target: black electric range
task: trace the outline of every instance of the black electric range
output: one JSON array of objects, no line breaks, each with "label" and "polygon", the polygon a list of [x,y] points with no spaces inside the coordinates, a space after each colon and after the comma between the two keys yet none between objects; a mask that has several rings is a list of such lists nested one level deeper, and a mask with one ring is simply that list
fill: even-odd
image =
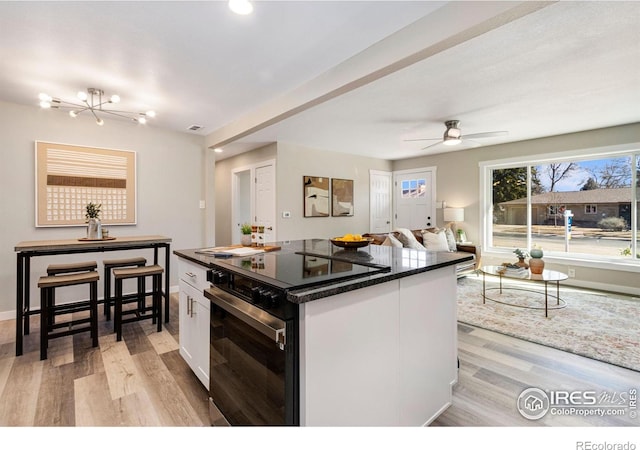
[{"label": "black electric range", "polygon": [[300,418],[299,387],[300,380],[299,359],[300,305],[287,301],[287,291],[336,283],[389,271],[390,267],[377,264],[369,253],[361,251],[340,251],[316,241],[305,242],[301,249],[290,250],[213,260],[207,277],[213,286],[205,290],[205,296],[211,301],[210,328],[210,410],[213,422],[220,412],[231,425],[298,425]]}]

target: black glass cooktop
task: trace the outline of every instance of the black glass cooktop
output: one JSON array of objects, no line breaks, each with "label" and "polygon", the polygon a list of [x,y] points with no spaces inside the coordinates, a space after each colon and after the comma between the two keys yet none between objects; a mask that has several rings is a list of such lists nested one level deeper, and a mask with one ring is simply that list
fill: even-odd
[{"label": "black glass cooktop", "polygon": [[[312,253],[262,253],[250,256],[231,258],[216,262],[224,266],[229,266],[235,272],[245,276],[254,278],[284,289],[298,288],[324,284],[372,275],[391,270],[387,267],[368,263],[368,258],[363,257],[361,262],[351,262],[347,258],[333,257],[325,257]],[[357,258],[357,254],[352,255]]]}]

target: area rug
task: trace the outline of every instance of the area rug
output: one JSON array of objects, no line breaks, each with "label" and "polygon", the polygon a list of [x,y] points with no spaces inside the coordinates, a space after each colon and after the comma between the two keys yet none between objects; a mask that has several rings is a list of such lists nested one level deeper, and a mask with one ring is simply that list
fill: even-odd
[{"label": "area rug", "polygon": [[[629,296],[582,290],[560,285],[560,298],[566,302],[566,308],[550,310],[546,318],[543,309],[533,309],[511,306],[487,300],[485,305],[482,301],[482,275],[478,277],[470,276],[458,280],[458,321],[464,323],[526,340],[630,369],[640,372],[640,299]],[[497,290],[487,290],[487,296],[507,303],[544,308],[544,286],[540,283],[505,280],[502,286],[538,291],[534,292],[513,289],[503,290],[502,294]],[[499,287],[494,277],[487,277],[487,289]],[[549,293],[555,295],[555,285],[549,284]],[[549,297],[549,306],[556,306],[556,299]]]}]

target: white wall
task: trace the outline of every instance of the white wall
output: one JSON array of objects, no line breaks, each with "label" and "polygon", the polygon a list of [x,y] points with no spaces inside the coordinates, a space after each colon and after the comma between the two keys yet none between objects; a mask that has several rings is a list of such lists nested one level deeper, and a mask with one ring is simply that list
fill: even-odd
[{"label": "white wall", "polygon": [[[38,228],[34,226],[35,169],[34,145],[35,140],[136,151],[137,155],[137,226],[108,226],[112,236],[165,234],[173,239],[172,249],[202,247],[205,240],[205,210],[199,208],[199,200],[205,198],[206,151],[204,145],[204,137],[162,130],[151,126],[143,126],[107,118],[102,128],[89,118],[72,119],[62,112],[0,102],[0,320],[15,316],[16,266],[15,246],[19,241],[78,238],[87,235],[84,227]],[[129,253],[110,252],[106,254],[88,254],[42,257],[32,259],[32,305],[40,301],[35,282],[46,270],[46,265],[53,262],[94,259],[100,261],[104,255],[108,258],[133,255]],[[171,272],[171,285],[177,285],[177,270]],[[173,268],[177,267],[172,256]]]},{"label": "white wall", "polygon": [[[371,169],[385,171],[391,171],[391,161],[327,151],[321,151],[289,143],[279,142],[277,146],[277,204],[278,240],[287,240],[313,238],[328,238],[349,233],[365,233],[369,231],[369,173]],[[354,179],[354,215],[350,217],[304,217],[303,192],[303,176],[320,176],[329,178]],[[291,211],[291,219],[282,218],[282,211]]]}]

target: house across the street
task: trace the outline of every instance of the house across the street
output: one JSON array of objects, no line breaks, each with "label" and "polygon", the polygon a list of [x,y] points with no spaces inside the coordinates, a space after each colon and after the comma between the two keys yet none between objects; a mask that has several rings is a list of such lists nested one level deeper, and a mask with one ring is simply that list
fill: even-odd
[{"label": "house across the street", "polygon": [[[598,222],[604,218],[611,217],[621,217],[625,220],[628,227],[631,222],[631,187],[612,189],[597,189],[580,191],[558,192],[547,192],[531,196],[531,213],[532,225],[564,225],[564,210],[570,210],[573,215],[573,225],[589,228],[598,227]],[[526,217],[527,199],[525,197],[498,204],[498,210],[494,212],[497,223],[513,225],[526,224]]]}]

